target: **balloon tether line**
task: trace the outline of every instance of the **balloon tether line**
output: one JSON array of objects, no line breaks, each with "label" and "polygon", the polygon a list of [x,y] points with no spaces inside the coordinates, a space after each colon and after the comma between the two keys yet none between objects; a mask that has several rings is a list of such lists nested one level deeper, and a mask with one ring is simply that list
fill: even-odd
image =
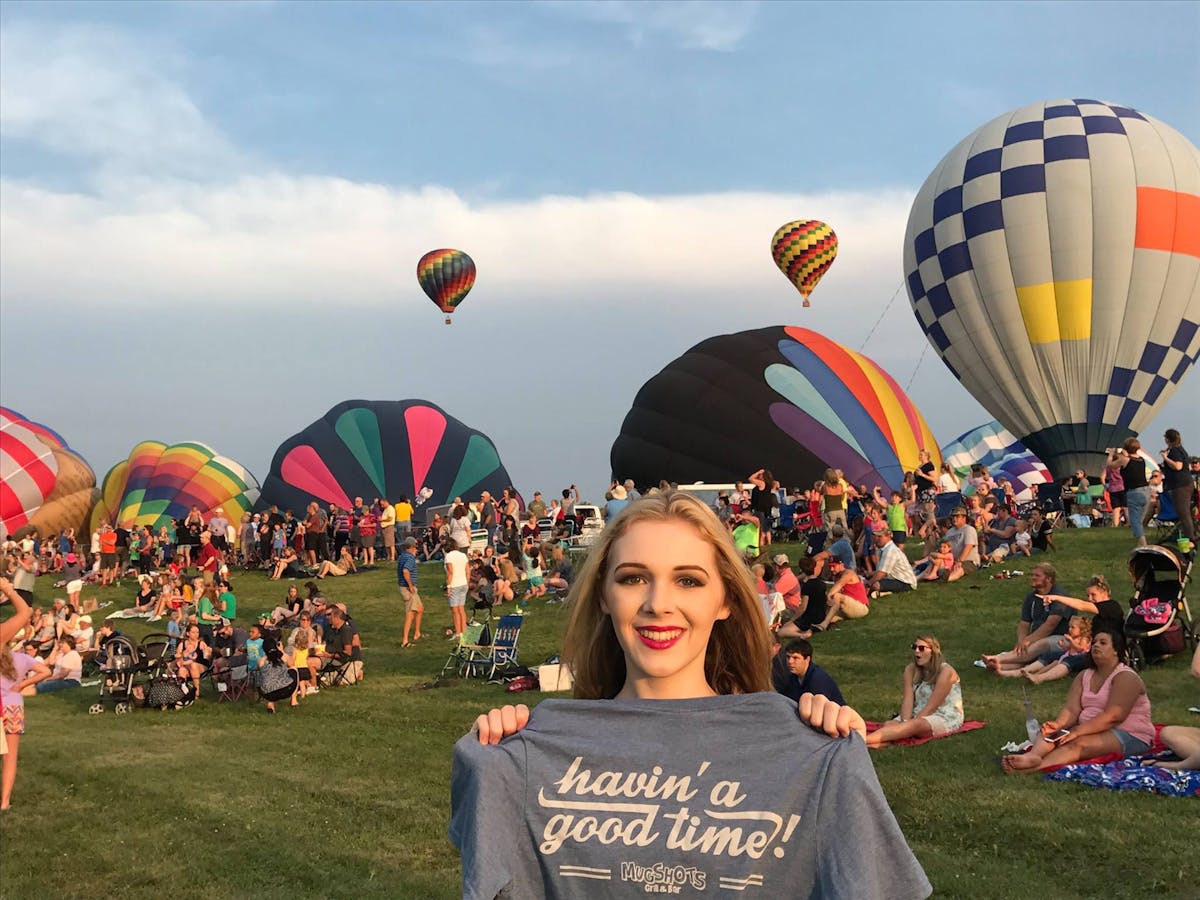
[{"label": "balloon tether line", "polygon": [[916,364],[905,388],[905,394],[909,393],[913,382],[922,362],[929,349],[930,344],[927,339],[924,345],[922,353]]},{"label": "balloon tether line", "polygon": [[904,287],[903,280],[900,285],[893,294],[875,323],[869,331],[860,347],[860,352],[864,351],[871,338],[886,315],[896,298]]}]

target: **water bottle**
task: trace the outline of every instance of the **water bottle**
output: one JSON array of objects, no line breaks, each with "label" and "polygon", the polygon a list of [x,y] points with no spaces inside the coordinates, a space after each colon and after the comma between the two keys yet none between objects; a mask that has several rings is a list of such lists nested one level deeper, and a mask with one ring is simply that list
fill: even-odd
[{"label": "water bottle", "polygon": [[1027,735],[1030,742],[1036,742],[1040,734],[1040,726],[1035,714],[1032,702],[1025,687],[1022,685],[1023,703],[1026,716],[1026,725]]}]

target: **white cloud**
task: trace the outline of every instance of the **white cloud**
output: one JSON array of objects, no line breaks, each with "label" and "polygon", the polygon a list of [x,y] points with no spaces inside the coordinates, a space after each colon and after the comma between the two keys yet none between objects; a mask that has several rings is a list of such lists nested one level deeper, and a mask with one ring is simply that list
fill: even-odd
[{"label": "white cloud", "polygon": [[830,220],[840,233],[841,255],[813,300],[829,309],[883,302],[900,279],[900,240],[911,195],[905,191],[804,196],[739,193],[654,197],[617,194],[542,197],[528,201],[472,204],[444,187],[403,190],[327,177],[293,177],[277,174],[242,177],[221,185],[108,178],[95,195],[65,193],[5,179],[0,185],[4,199],[0,212],[0,296],[6,304],[48,299],[149,307],[166,298],[224,304],[278,305],[337,297],[344,305],[391,306],[398,296],[420,295],[413,273],[416,259],[430,247],[457,246],[472,254],[481,272],[476,292],[520,310],[567,294],[581,304],[640,305],[649,292],[688,296],[702,306],[727,304],[731,296],[762,295],[794,306],[798,299],[770,259],[769,240],[777,225],[800,216]]},{"label": "white cloud", "polygon": [[242,157],[206,118],[179,83],[168,75],[179,62],[166,48],[157,48],[143,36],[135,43],[121,33],[100,27],[83,26],[49,29],[20,22],[0,30],[0,128],[7,139],[22,139],[94,166],[123,172],[164,173],[193,177],[236,165]]},{"label": "white cloud", "polygon": [[723,2],[719,0],[668,0],[664,2],[628,2],[624,0],[574,0],[554,6],[560,10],[595,21],[623,26],[630,41],[638,46],[655,38],[661,38],[685,49],[720,51],[733,51],[753,28],[759,4],[750,0],[742,2]]}]

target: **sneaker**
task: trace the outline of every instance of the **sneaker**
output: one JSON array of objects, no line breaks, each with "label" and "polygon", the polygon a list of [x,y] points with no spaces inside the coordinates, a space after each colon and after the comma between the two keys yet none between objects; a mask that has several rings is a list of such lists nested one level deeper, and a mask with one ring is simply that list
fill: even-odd
[{"label": "sneaker", "polygon": [[153,623],[159,621],[164,617],[161,615],[154,615],[150,617],[149,621]]},{"label": "sneaker", "polygon": [[98,604],[97,609],[101,609],[106,608],[112,605],[112,601],[105,601]]},{"label": "sneaker", "polygon": [[308,688],[306,692],[306,696],[319,693],[319,687],[315,685]]},{"label": "sneaker", "polygon": [[987,668],[985,661],[981,659],[977,659],[973,661],[973,665],[978,668],[985,669]]}]

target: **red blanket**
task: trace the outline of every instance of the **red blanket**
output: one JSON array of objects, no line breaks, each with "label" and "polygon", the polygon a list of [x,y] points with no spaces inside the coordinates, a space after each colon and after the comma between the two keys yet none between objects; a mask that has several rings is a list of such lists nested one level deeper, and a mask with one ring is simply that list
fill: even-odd
[{"label": "red blanket", "polygon": [[[935,739],[934,735],[922,737],[909,738],[891,742],[885,746],[916,746]],[[977,720],[968,720],[958,730],[936,737],[947,737],[984,727],[987,723]],[[884,723],[869,721],[865,723],[868,735],[880,729]]]}]

